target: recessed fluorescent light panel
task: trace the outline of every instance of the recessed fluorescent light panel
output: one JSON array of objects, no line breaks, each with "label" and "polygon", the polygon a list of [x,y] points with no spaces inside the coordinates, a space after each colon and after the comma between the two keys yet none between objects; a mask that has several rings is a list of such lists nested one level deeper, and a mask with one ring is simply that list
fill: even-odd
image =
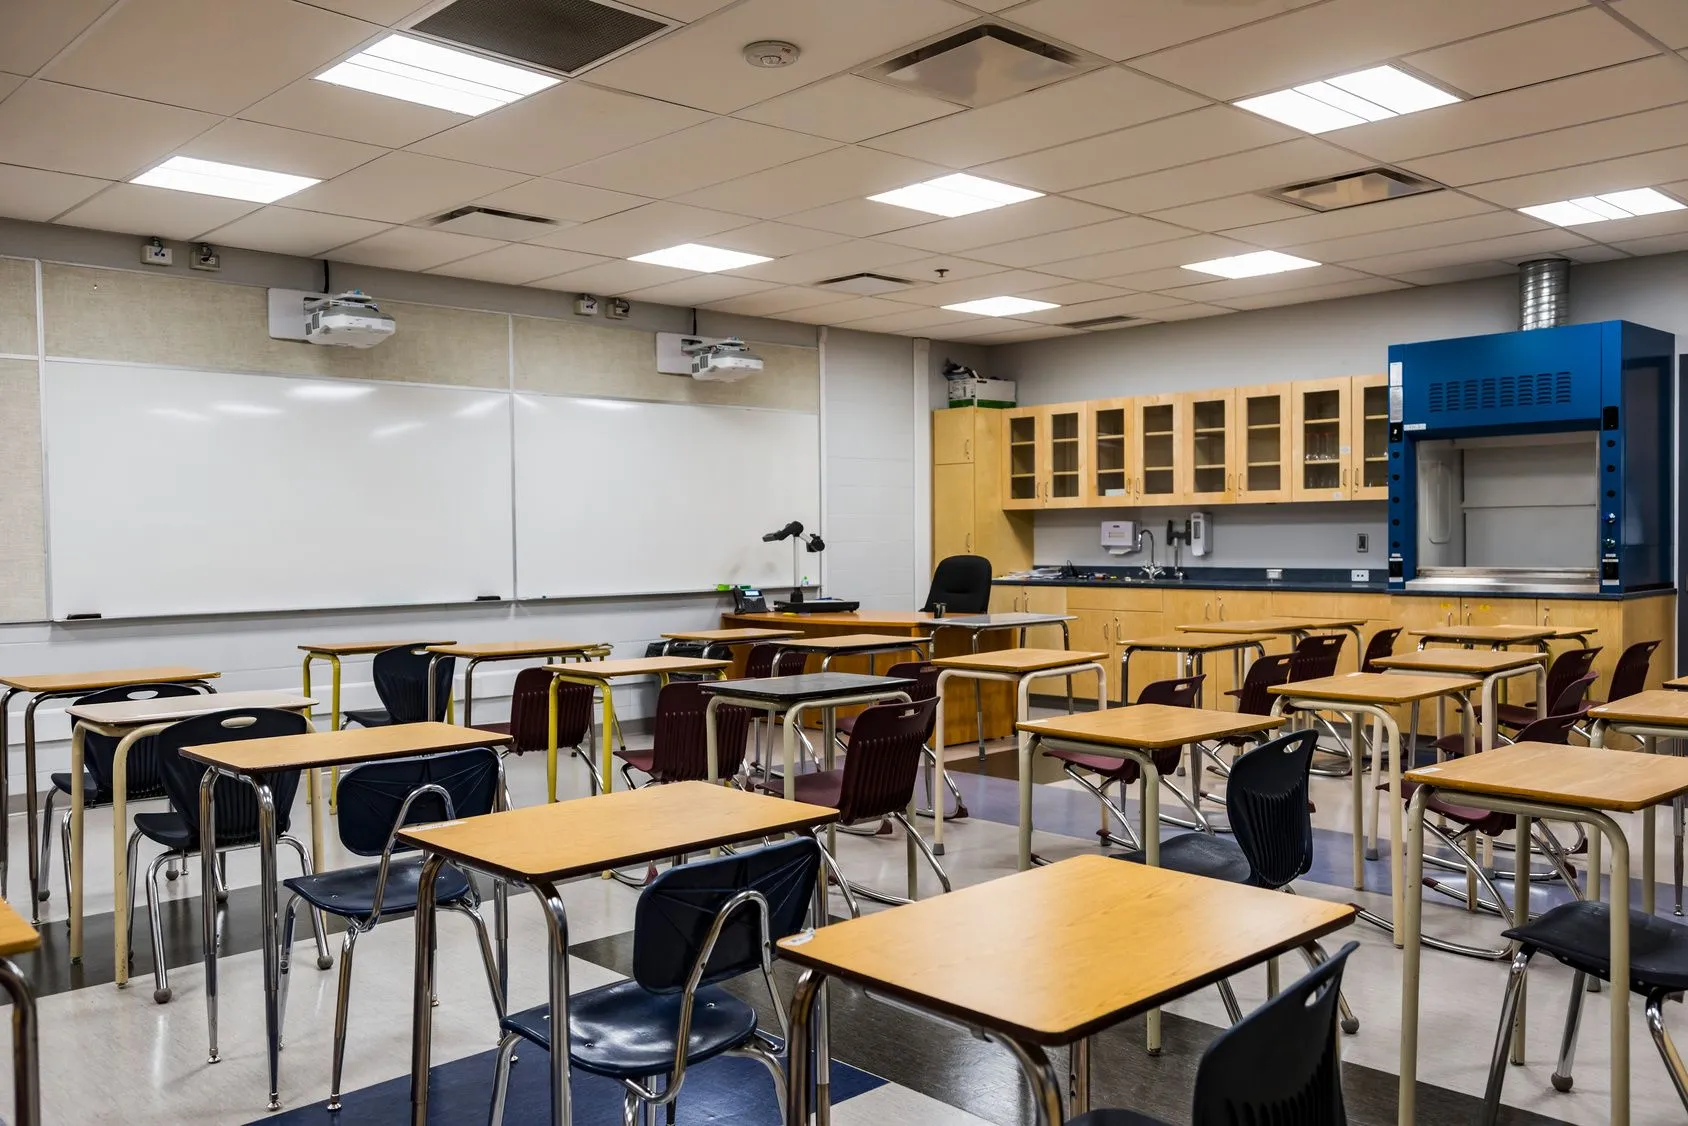
[{"label": "recessed fluorescent light panel", "polygon": [[870,200],[946,217],[957,217],[997,208],[1040,197],[1041,193],[965,174],[954,174],[868,197]]},{"label": "recessed fluorescent light panel", "polygon": [[1459,97],[1392,66],[1380,66],[1232,103],[1238,107],[1301,130],[1316,134],[1459,102]]},{"label": "recessed fluorescent light panel", "polygon": [[1687,205],[1652,188],[1623,191],[1521,208],[1522,213],[1561,226],[1572,226],[1684,209]]},{"label": "recessed fluorescent light panel", "polygon": [[630,261],[657,265],[696,272],[713,273],[770,261],[769,257],[695,244],[688,243],[632,257]]},{"label": "recessed fluorescent light panel", "polygon": [[475,117],[558,84],[559,78],[412,37],[393,34],[316,77],[322,81]]},{"label": "recessed fluorescent light panel", "polygon": [[176,155],[135,178],[131,183],[259,203],[269,203],[319,183],[317,179]]},{"label": "recessed fluorescent light panel", "polygon": [[1275,251],[1261,251],[1252,253],[1184,265],[1184,269],[1210,274],[1229,279],[1243,279],[1320,266],[1318,262]]},{"label": "recessed fluorescent light panel", "polygon": [[1059,308],[1057,304],[1011,296],[999,296],[943,306],[945,310],[994,317],[1010,316]]}]

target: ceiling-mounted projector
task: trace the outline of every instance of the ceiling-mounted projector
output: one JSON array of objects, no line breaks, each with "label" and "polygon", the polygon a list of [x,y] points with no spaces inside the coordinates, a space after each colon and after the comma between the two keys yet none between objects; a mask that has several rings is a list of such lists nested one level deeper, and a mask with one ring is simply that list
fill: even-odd
[{"label": "ceiling-mounted projector", "polygon": [[305,327],[304,339],[313,344],[362,348],[372,347],[392,336],[396,330],[396,323],[390,315],[381,312],[375,300],[357,289],[337,295],[306,298],[304,305]]},{"label": "ceiling-mounted projector", "polygon": [[730,337],[719,341],[688,343],[683,344],[683,350],[690,359],[690,373],[694,379],[706,381],[735,382],[764,369],[763,360],[752,352],[741,338]]}]

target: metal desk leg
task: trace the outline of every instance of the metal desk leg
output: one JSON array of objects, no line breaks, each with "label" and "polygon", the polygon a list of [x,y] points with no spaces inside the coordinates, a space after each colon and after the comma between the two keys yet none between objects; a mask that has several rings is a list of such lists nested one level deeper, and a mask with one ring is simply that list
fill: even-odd
[{"label": "metal desk leg", "polygon": [[[801,702],[788,709],[785,715],[785,725],[783,735],[782,761],[784,796],[787,800],[795,800],[795,784],[796,766],[798,759],[797,744],[803,712],[807,710]],[[821,880],[824,886],[824,875]]]},{"label": "metal desk leg", "polygon": [[[0,799],[9,802],[9,788],[8,777],[9,749],[8,723],[10,702],[19,690],[12,687],[0,695]],[[9,869],[9,831],[0,833],[0,898],[7,897]],[[39,863],[35,856],[34,842],[37,838],[31,827],[26,838],[26,849],[30,854],[30,868],[36,868]],[[32,922],[39,926],[39,909],[33,905],[39,902],[39,889],[31,888],[31,904]]]},{"label": "metal desk leg", "polygon": [[1675,895],[1674,914],[1679,917],[1683,916],[1684,858],[1685,798],[1680,794],[1673,802],[1674,856],[1674,889]]},{"label": "metal desk leg", "polygon": [[[1630,934],[1629,847],[1621,829],[1610,817],[1596,815],[1596,828],[1610,837],[1613,871],[1611,891],[1610,932],[1611,980],[1616,984],[1630,981]],[[1609,990],[1610,1021],[1611,1103],[1609,1118],[1610,1126],[1628,1126],[1630,1115],[1629,1019],[1631,991],[1620,984]],[[1643,841],[1643,850],[1652,851],[1652,840]]]},{"label": "metal desk leg", "polygon": [[[1126,646],[1121,649],[1121,677],[1122,705],[1130,703],[1130,687],[1129,666],[1133,651],[1132,647]],[[1069,715],[1073,709],[1069,701]]]},{"label": "metal desk leg", "polygon": [[[268,1110],[279,1110],[279,1059],[281,1030],[279,1026],[279,953],[277,927],[277,905],[276,814],[272,792],[267,783],[254,779],[259,815],[260,903],[262,929],[265,1007],[269,1093]],[[201,853],[202,868],[215,863],[215,852]]]},{"label": "metal desk leg", "polygon": [[37,1014],[35,999],[27,980],[10,959],[0,958],[0,988],[4,988],[12,1003],[12,1028],[14,1067],[15,1116],[16,1126],[39,1126],[41,1120],[39,1082],[39,1060]]},{"label": "metal desk leg", "polygon": [[[1513,926],[1520,927],[1527,926],[1529,915],[1529,901],[1532,818],[1519,813],[1516,818],[1515,831],[1515,856]],[[1525,1061],[1526,1029],[1527,979],[1526,974],[1519,984],[1511,1050],[1511,1064],[1522,1065]]]},{"label": "metal desk leg", "polygon": [[467,727],[472,727],[473,678],[476,666],[480,663],[479,658],[470,658],[465,665],[463,725]]},{"label": "metal desk leg", "polygon": [[[554,674],[550,681],[548,695],[548,736],[547,759],[547,782],[548,802],[553,803],[557,802],[557,785],[559,742],[559,677]],[[590,715],[587,726],[591,726]],[[606,742],[609,735],[606,730]]]},{"label": "metal desk leg", "polygon": [[[569,972],[568,959],[568,927],[564,905],[555,887],[550,884],[535,884],[534,889],[544,906],[550,943],[549,974],[549,997],[553,1030],[563,1030],[556,1035],[566,1037],[568,1025]],[[572,1103],[570,1057],[566,1039],[560,1041],[554,1036],[550,1056],[551,1116],[552,1126],[572,1126]],[[425,1120],[419,1120],[415,1126],[425,1126]]]},{"label": "metal desk leg", "polygon": [[70,801],[71,831],[71,882],[67,890],[68,898],[71,960],[73,964],[82,962],[83,944],[83,924],[84,820],[84,728],[82,722],[73,722],[69,769],[72,786]]},{"label": "metal desk leg", "polygon": [[[1656,862],[1653,844],[1656,827],[1656,807],[1648,806],[1642,812],[1643,857],[1642,878],[1642,913],[1652,916],[1656,911]],[[1651,754],[1657,754],[1657,739],[1651,735],[1642,738],[1644,752]]]},{"label": "metal desk leg", "polygon": [[[800,975],[790,1002],[787,1062],[788,1074],[784,1120],[787,1126],[807,1126],[810,1122],[808,1092],[814,1084],[815,1069],[811,1054],[817,1022],[824,1017],[820,1010],[821,995],[826,979],[824,974],[812,969],[805,969]],[[817,1087],[818,1100],[829,1096],[828,1085]],[[824,887],[825,877],[824,871],[818,882]]]},{"label": "metal desk leg", "polygon": [[945,696],[946,685],[950,677],[950,670],[940,671],[936,684],[936,699],[935,722],[933,738],[935,759],[931,797],[933,809],[933,852],[939,857],[945,854],[943,831],[945,820],[944,808],[946,803],[943,796],[946,788]]},{"label": "metal desk leg", "polygon": [[1005,1036],[990,1033],[990,1038],[1005,1046],[1015,1058],[1031,1088],[1036,1126],[1061,1126],[1064,1120],[1061,1102],[1061,1086],[1054,1069],[1040,1047],[1021,1043]]},{"label": "metal desk leg", "polygon": [[132,905],[127,894],[127,846],[128,826],[126,809],[127,759],[134,744],[142,738],[161,732],[169,724],[153,724],[127,731],[116,745],[112,769],[113,793],[112,811],[113,815],[114,973],[116,985],[120,988],[126,987],[129,978],[128,921]]},{"label": "metal desk leg", "polygon": [[[1072,715],[1074,708],[1074,694],[1072,682],[1072,675],[1068,674],[1066,681],[1067,713]],[[1070,650],[1070,632],[1066,620],[1059,623],[1063,637],[1062,650]]]},{"label": "metal desk leg", "polygon": [[711,695],[706,704],[705,730],[707,778],[711,783],[720,781],[719,774],[719,760],[717,726],[717,711],[721,697]]},{"label": "metal desk leg", "polygon": [[[830,1095],[831,1062],[830,1045],[830,990],[824,976],[819,979],[816,998],[812,1006],[813,1082],[815,1093],[815,1123],[819,1126],[829,1126],[831,1106]],[[813,924],[817,929],[829,925],[830,921],[826,875],[824,867],[817,879],[815,903],[813,907]]]},{"label": "metal desk leg", "polygon": [[1035,748],[1040,740],[1028,732],[1018,731],[1018,788],[1019,806],[1018,871],[1028,870],[1032,863],[1031,841],[1033,826],[1033,793],[1032,770]]},{"label": "metal desk leg", "polygon": [[412,1028],[411,1100],[411,1126],[427,1126],[431,1056],[431,1038],[434,961],[431,955],[437,923],[436,896],[437,877],[444,864],[444,857],[429,853],[422,866],[419,877],[417,907],[414,915],[415,947]]},{"label": "metal desk leg", "polygon": [[[984,761],[986,757],[985,743],[986,739],[983,718],[982,693],[982,682],[975,679],[974,686],[976,721],[976,733],[980,762]],[[971,634],[971,652],[976,656],[980,650],[980,631],[974,630]]]},{"label": "metal desk leg", "polygon": [[1398,1126],[1416,1126],[1416,1074],[1420,992],[1422,891],[1425,806],[1433,788],[1420,786],[1415,793],[1410,807],[1405,874],[1408,885],[1404,890],[1401,915],[1396,921],[1396,934],[1402,938],[1403,957],[1398,1079]]},{"label": "metal desk leg", "polygon": [[[330,656],[331,679],[331,706],[330,731],[337,731],[341,729],[342,721],[342,699],[341,695],[342,679],[342,667],[339,655]],[[337,795],[339,776],[339,767],[330,768],[329,807],[331,813],[337,813]]]},{"label": "metal desk leg", "polygon": [[599,749],[603,793],[608,794],[614,791],[613,769],[615,745],[609,735],[613,729],[619,737],[621,749],[625,751],[625,738],[621,733],[615,710],[613,684],[608,680],[601,682],[602,709],[604,738]]},{"label": "metal desk leg", "polygon": [[[834,767],[837,735],[836,720],[837,705],[828,705],[821,708],[822,736],[822,745],[820,763],[822,771],[831,771]],[[826,828],[826,847],[829,853],[836,855],[836,823],[829,823]],[[910,899],[915,898],[911,892]]]},{"label": "metal desk leg", "polygon": [[1091,1039],[1085,1038],[1072,1043],[1069,1050],[1069,1107],[1072,1115],[1076,1116],[1090,1112]]},{"label": "metal desk leg", "polygon": [[[1587,833],[1588,847],[1588,861],[1585,894],[1587,901],[1597,902],[1601,899],[1603,870],[1602,845],[1602,835],[1592,831]],[[1589,745],[1593,748],[1604,748],[1607,725],[1606,721],[1596,720],[1589,727]],[[1598,980],[1589,976],[1589,992],[1600,992]]]},{"label": "metal desk leg", "polygon": [[[1352,871],[1352,885],[1356,890],[1364,888],[1364,860],[1377,858],[1375,823],[1369,847],[1367,847],[1364,811],[1366,805],[1364,791],[1365,773],[1362,767],[1364,719],[1360,712],[1349,712],[1349,740],[1351,800],[1353,804]],[[1373,748],[1373,755],[1380,753],[1380,748]]]},{"label": "metal desk leg", "polygon": [[1404,872],[1402,843],[1404,838],[1404,808],[1402,799],[1403,741],[1399,725],[1386,709],[1378,709],[1379,717],[1383,720],[1386,744],[1385,749],[1390,759],[1388,800],[1390,811],[1390,874],[1392,893],[1392,937],[1397,947],[1402,944],[1398,921],[1402,915],[1404,894]]},{"label": "metal desk leg", "polygon": [[[35,713],[44,696],[38,693],[27,703],[24,714],[24,781],[26,804],[26,839],[32,842],[38,839],[38,799],[36,779],[36,734]],[[39,856],[33,846],[28,851],[33,920],[39,922],[39,910],[32,904],[39,903],[42,879],[39,869]],[[73,770],[78,770],[80,766],[73,766]]]}]

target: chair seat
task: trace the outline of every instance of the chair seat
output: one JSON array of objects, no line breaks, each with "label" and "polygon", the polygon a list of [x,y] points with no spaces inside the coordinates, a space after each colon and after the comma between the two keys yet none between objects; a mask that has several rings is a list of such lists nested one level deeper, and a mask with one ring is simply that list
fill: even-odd
[{"label": "chair seat", "polygon": [[[340,917],[366,919],[374,912],[374,896],[379,864],[372,864],[284,880],[283,885],[317,908]],[[413,912],[417,904],[422,857],[396,857],[390,866],[382,903],[383,917]],[[448,865],[442,868],[436,882],[436,903],[447,904],[470,898],[470,882],[463,872]]]},{"label": "chair seat", "polygon": [[497,723],[475,723],[474,727],[478,730],[493,732],[501,734],[512,734],[512,724],[508,722],[499,722]]},{"label": "chair seat", "polygon": [[[1578,901],[1553,908],[1528,925],[1505,932],[1505,937],[1542,951],[1574,969],[1608,981],[1610,973],[1609,943],[1610,905]],[[1688,926],[1634,910],[1630,912],[1630,974],[1632,991],[1646,993],[1661,989],[1672,991],[1688,990]]]},{"label": "chair seat", "polygon": [[1140,764],[1133,759],[1058,749],[1047,749],[1042,752],[1047,757],[1096,773],[1109,780],[1129,784],[1134,783],[1139,778]]},{"label": "chair seat", "polygon": [[[198,829],[191,829],[181,815],[172,810],[163,812],[137,813],[134,818],[134,826],[143,836],[169,850],[188,853],[197,853],[200,844]],[[242,847],[257,843],[257,832],[255,827],[250,834],[231,834],[219,823],[218,849]],[[284,826],[278,824],[278,834],[284,831]]]},{"label": "chair seat", "polygon": [[[1488,836],[1498,836],[1516,827],[1516,816],[1456,804],[1445,799],[1439,794],[1434,794],[1426,801],[1426,812],[1437,813],[1458,824],[1470,827]],[[1405,780],[1402,784],[1402,800],[1410,803],[1420,784]],[[1387,790],[1387,785],[1381,785],[1379,790]]]},{"label": "chair seat", "polygon": [[350,710],[343,712],[343,724],[355,722],[365,727],[379,727],[392,725],[392,720],[388,712],[382,708]]},{"label": "chair seat", "polygon": [[848,737],[853,732],[856,725],[857,717],[856,715],[837,717],[835,724],[835,728],[838,734]]},{"label": "chair seat", "polygon": [[1522,728],[1538,719],[1535,704],[1524,704],[1498,703],[1496,707],[1496,720],[1499,725],[1514,728]]},{"label": "chair seat", "polygon": [[[650,1076],[667,1074],[675,1060],[681,993],[654,994],[629,979],[570,997],[570,1061],[583,1070],[609,1078],[642,1080]],[[717,986],[697,990],[687,1046],[687,1063],[696,1065],[750,1041],[757,1027],[756,1010]],[[501,1022],[501,1029],[515,1033],[549,1051],[551,1044],[551,1016],[548,1004],[511,1015]]]},{"label": "chair seat", "polygon": [[651,774],[655,756],[654,748],[630,750],[625,749],[614,752],[614,756],[629,764],[636,769],[647,774]]},{"label": "chair seat", "polygon": [[[111,793],[100,791],[94,775],[90,772],[84,770],[84,808],[109,804],[112,799]],[[50,774],[50,784],[58,791],[68,796],[72,793],[73,778],[69,772]],[[131,791],[131,800],[135,797]]]},{"label": "chair seat", "polygon": [[1105,1109],[1090,1112],[1068,1120],[1066,1126],[1169,1126],[1161,1120],[1129,1110],[1117,1109]]},{"label": "chair seat", "polygon": [[[1162,841],[1159,854],[1159,866],[1166,869],[1238,884],[1251,884],[1253,876],[1253,869],[1242,849],[1232,840],[1203,832],[1190,832]],[[1120,853],[1117,859],[1141,864],[1145,859],[1141,852]]]},{"label": "chair seat", "polygon": [[[795,776],[794,795],[796,801],[838,809],[842,793],[843,769],[799,774]],[[771,776],[759,787],[765,792],[781,798],[785,795],[783,776]]]}]

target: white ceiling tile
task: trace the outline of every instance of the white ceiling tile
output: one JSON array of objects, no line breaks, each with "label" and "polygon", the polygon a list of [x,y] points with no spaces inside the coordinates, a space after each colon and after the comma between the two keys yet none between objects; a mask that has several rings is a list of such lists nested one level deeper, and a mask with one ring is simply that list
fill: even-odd
[{"label": "white ceiling tile", "polygon": [[1411,172],[1455,187],[1577,164],[1583,164],[1659,149],[1663,142],[1678,139],[1688,133],[1688,104],[1680,104],[1436,155],[1399,162]]},{"label": "white ceiling tile", "polygon": [[1147,311],[1142,315],[1147,319],[1167,322],[1194,319],[1226,314],[1236,311],[1228,307],[1199,303],[1184,303]]},{"label": "white ceiling tile", "polygon": [[394,25],[412,13],[430,5],[430,0],[310,0],[317,6],[380,25]]},{"label": "white ceiling tile", "polygon": [[654,202],[634,209],[568,228],[530,241],[545,245],[619,258],[626,258],[689,242],[707,242],[709,237],[720,232],[748,225],[750,221],[744,217],[670,202]]},{"label": "white ceiling tile", "polygon": [[1242,3],[1191,3],[1187,0],[1094,0],[1036,0],[1013,9],[1011,19],[1016,23],[1117,60],[1128,59],[1273,16],[1316,0],[1246,0]]},{"label": "white ceiling tile", "polygon": [[720,311],[749,316],[775,316],[806,308],[853,299],[849,296],[794,286],[781,286],[745,296],[710,302],[709,307]]},{"label": "white ceiling tile", "polygon": [[1150,218],[1198,231],[1215,232],[1307,215],[1307,209],[1262,194],[1244,194],[1176,207],[1153,213]]},{"label": "white ceiling tile", "polygon": [[692,109],[602,89],[578,81],[567,82],[408,146],[415,152],[541,175],[575,165],[703,122],[708,116]]},{"label": "white ceiling tile", "polygon": [[34,74],[114,4],[117,0],[50,0],[46,2],[28,2],[0,4],[0,69],[22,75]]},{"label": "white ceiling tile", "polygon": [[519,285],[580,269],[606,261],[602,257],[578,252],[528,244],[506,244],[494,249],[432,268],[429,272],[456,277]]},{"label": "white ceiling tile", "polygon": [[390,148],[399,148],[468,120],[466,116],[307,78],[296,81],[240,113],[239,118]]},{"label": "white ceiling tile", "polygon": [[951,280],[885,295],[889,299],[910,304],[936,307],[998,296],[1022,296],[1029,291],[1047,289],[1063,283],[1061,278],[1031,271],[1010,270],[957,280]]},{"label": "white ceiling tile", "polygon": [[925,97],[852,74],[842,74],[738,111],[736,117],[845,142],[857,142],[958,112],[964,107],[937,99]]},{"label": "white ceiling tile", "polygon": [[1298,217],[1226,231],[1229,236],[1266,247],[1281,248],[1464,216],[1494,210],[1493,205],[1453,192],[1440,191],[1326,212],[1302,212]]},{"label": "white ceiling tile", "polygon": [[1093,282],[1068,282],[1046,289],[1029,291],[1020,295],[1036,300],[1051,302],[1064,307],[1081,305],[1129,296],[1127,292],[1117,288]]},{"label": "white ceiling tile", "polygon": [[1080,331],[1058,326],[1015,327],[1006,331],[986,334],[975,338],[979,343],[990,346],[1050,339],[1069,336],[1080,335]]},{"label": "white ceiling tile", "polygon": [[1365,160],[1311,136],[1300,139],[1073,191],[1076,197],[1128,212],[1150,212],[1245,192],[1269,189],[1344,173],[1364,166]]},{"label": "white ceiling tile", "polygon": [[107,185],[108,181],[17,166],[0,164],[0,215],[10,218],[44,222],[81,202]]},{"label": "white ceiling tile", "polygon": [[290,82],[326,67],[378,30],[369,24],[295,0],[242,0],[237,4],[213,0],[126,0],[110,16],[41,72],[53,81],[226,115],[238,112]]},{"label": "white ceiling tile", "polygon": [[1029,322],[1012,318],[977,317],[949,326],[934,334],[936,339],[950,341],[982,340],[1039,327],[1049,331],[1054,326],[1034,326]]},{"label": "white ceiling tile", "polygon": [[971,257],[1008,266],[1033,266],[1184,237],[1192,233],[1187,229],[1140,216],[1129,216],[1106,222],[968,250]]},{"label": "white ceiling tile", "polygon": [[224,226],[206,233],[205,240],[216,246],[228,246],[303,257],[317,257],[336,247],[371,236],[385,229],[388,225],[370,220],[318,213],[271,205],[250,213]]},{"label": "white ceiling tile", "polygon": [[[592,82],[719,113],[729,113],[815,81],[971,19],[972,12],[943,0],[853,0],[845,5],[830,0],[749,0],[667,35],[592,70]],[[742,47],[755,40],[786,40],[800,45],[803,54],[795,63],[777,70],[751,67],[742,59]]]},{"label": "white ceiling tile", "polygon": [[1026,314],[1024,318],[1042,323],[1063,324],[1114,316],[1141,316],[1146,310],[1166,307],[1169,303],[1167,298],[1156,293],[1132,293],[1084,302],[1075,302],[1060,309]]},{"label": "white ceiling tile", "polygon": [[590,293],[604,295],[617,295],[662,283],[698,276],[690,272],[644,263],[611,260],[532,283],[536,287],[578,293]]},{"label": "white ceiling tile", "polygon": [[991,105],[898,131],[872,140],[869,146],[960,168],[969,167],[1127,127],[1199,107],[1203,100],[1141,75],[1109,67]]},{"label": "white ceiling tile", "polygon": [[864,197],[943,175],[947,169],[900,156],[853,146],[845,146],[681,196],[682,202],[764,218],[779,218],[846,199]]},{"label": "white ceiling tile", "polygon": [[924,258],[925,254],[921,250],[865,239],[859,239],[813,250],[746,267],[738,273],[779,283],[803,285],[864,271],[895,273],[890,267]]},{"label": "white ceiling tile", "polygon": [[[1188,286],[1193,275],[1180,267],[1159,267],[1146,270],[1136,270],[1103,279],[1105,284],[1130,291],[1155,294]],[[1054,271],[1054,266],[1044,268]]]},{"label": "white ceiling tile", "polygon": [[870,317],[905,312],[909,309],[908,305],[873,297],[858,297],[849,300],[799,308],[780,314],[781,319],[795,320],[805,323],[835,325],[862,320]]},{"label": "white ceiling tile", "polygon": [[1508,207],[1520,207],[1615,191],[1658,185],[1688,178],[1688,145],[1674,148],[1471,185],[1464,189],[1472,195]]},{"label": "white ceiling tile", "polygon": [[542,178],[536,178],[474,200],[477,205],[574,223],[583,223],[635,208],[651,201],[642,197]]},{"label": "white ceiling tile", "polygon": [[718,273],[664,283],[625,294],[635,300],[685,307],[697,307],[713,301],[723,300],[763,291],[775,287],[770,283],[728,274]]},{"label": "white ceiling tile", "polygon": [[1660,236],[1616,244],[1616,248],[1637,256],[1641,256],[1688,251],[1688,233]]},{"label": "white ceiling tile", "polygon": [[1393,275],[1396,279],[1412,285],[1423,286],[1449,284],[1483,278],[1514,274],[1515,268],[1506,262],[1491,261],[1439,267],[1426,270],[1412,270]]},{"label": "white ceiling tile", "polygon": [[1485,240],[1547,229],[1550,225],[1512,210],[1497,210],[1465,217],[1312,243],[1294,244],[1291,249],[1298,255],[1322,262],[1345,262],[1416,250]]},{"label": "white ceiling tile", "polygon": [[[1003,272],[1000,265],[975,261],[964,257],[939,255],[931,257],[899,263],[894,270],[901,277],[935,284],[947,281],[960,281],[975,277]],[[936,275],[939,268],[946,271],[943,277]]]},{"label": "white ceiling tile", "polygon": [[1418,72],[1474,97],[1535,84],[1656,54],[1656,48],[1597,8],[1585,8],[1406,57],[1403,61]]},{"label": "white ceiling tile", "polygon": [[926,223],[937,222],[939,217],[910,209],[878,202],[863,197],[845,200],[785,216],[785,222],[856,237],[869,237]]},{"label": "white ceiling tile", "polygon": [[1583,263],[1611,261],[1631,257],[1629,253],[1616,247],[1597,243],[1584,247],[1574,248],[1566,252],[1566,256],[1576,262]]},{"label": "white ceiling tile", "polygon": [[1118,217],[1116,211],[1058,196],[1045,196],[1017,204],[888,233],[884,240],[917,246],[930,251],[951,253],[1098,223]]},{"label": "white ceiling tile", "polygon": [[710,245],[776,258],[834,245],[845,240],[841,235],[771,221],[755,223],[710,236]]},{"label": "white ceiling tile", "polygon": [[1610,0],[1611,9],[1629,19],[1673,49],[1688,48],[1688,6],[1677,0]]},{"label": "white ceiling tile", "polygon": [[[1203,281],[1162,292],[1177,299],[1213,303],[1235,304],[1234,299],[1308,288],[1352,284],[1373,280],[1354,270],[1338,266],[1325,265],[1281,274],[1239,279],[1223,279]],[[1194,280],[1209,276],[1189,271],[1188,276]]]},{"label": "white ceiling tile", "polygon": [[679,22],[688,23],[701,18],[730,4],[734,0],[639,0],[633,7]]},{"label": "white ceiling tile", "polygon": [[[1044,272],[1078,280],[1105,280],[1114,276],[1184,265],[1252,251],[1255,247],[1216,235],[1202,234],[1115,251],[1039,265]],[[1199,279],[1202,275],[1185,273],[1186,285],[1191,278]],[[1126,285],[1133,290],[1144,287]]]},{"label": "white ceiling tile", "polygon": [[26,81],[22,76],[0,73],[0,100],[2,100]]},{"label": "white ceiling tile", "polygon": [[230,118],[178,149],[183,155],[321,179],[330,179],[384,154],[387,150],[346,140]]},{"label": "white ceiling tile", "polygon": [[182,240],[193,238],[258,208],[259,204],[131,184],[115,184],[59,217],[56,221],[66,225]]},{"label": "white ceiling tile", "polygon": [[408,227],[394,227],[369,238],[335,249],[332,260],[397,270],[418,271],[497,248],[502,244],[495,240]]},{"label": "white ceiling tile", "polygon": [[555,173],[556,179],[655,198],[667,198],[807,157],[834,147],[834,143],[804,134],[730,118],[715,119]]},{"label": "white ceiling tile", "polygon": [[400,223],[430,217],[520,181],[521,175],[402,151],[389,153],[338,177],[288,197],[288,205],[308,210]]},{"label": "white ceiling tile", "polygon": [[1576,228],[1576,233],[1602,243],[1616,244],[1688,231],[1688,210],[1675,211],[1586,225]]},{"label": "white ceiling tile", "polygon": [[196,135],[215,124],[218,119],[205,113],[46,82],[31,80],[0,104],[0,153],[9,163],[115,180],[132,178]]},{"label": "white ceiling tile", "polygon": [[1554,229],[1442,247],[1429,248],[1350,262],[1351,267],[1374,275],[1397,276],[1410,272],[1484,261],[1507,261],[1542,253],[1567,253],[1576,247],[1589,245],[1584,238],[1567,230]]},{"label": "white ceiling tile", "polygon": [[890,333],[906,333],[939,330],[945,326],[975,322],[977,318],[971,315],[951,312],[940,309],[918,308],[906,312],[874,316],[846,323],[843,327],[858,331]]}]

